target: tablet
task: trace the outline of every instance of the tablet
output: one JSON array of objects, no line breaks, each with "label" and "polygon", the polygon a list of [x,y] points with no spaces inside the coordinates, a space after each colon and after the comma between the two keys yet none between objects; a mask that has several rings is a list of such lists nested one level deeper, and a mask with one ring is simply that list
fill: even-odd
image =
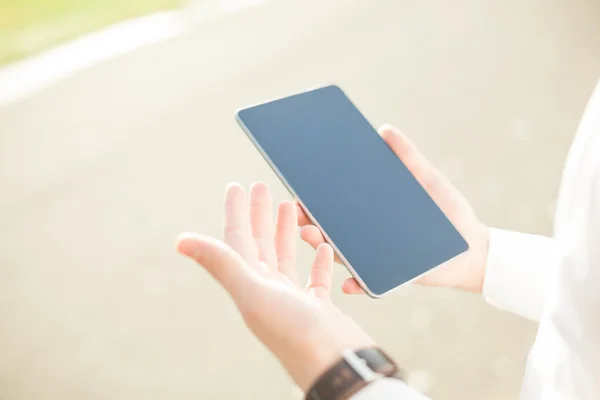
[{"label": "tablet", "polygon": [[392,151],[367,120],[338,86],[328,86],[242,109],[237,112],[238,122],[264,158],[305,211],[307,215],[321,230],[349,271],[368,295],[377,298],[404,284],[413,280],[469,249],[466,241],[396,155]]}]

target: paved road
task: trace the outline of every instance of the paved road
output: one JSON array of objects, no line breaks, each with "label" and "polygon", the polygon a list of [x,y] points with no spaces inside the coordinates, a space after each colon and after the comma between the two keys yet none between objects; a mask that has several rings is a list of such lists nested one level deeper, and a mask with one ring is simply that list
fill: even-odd
[{"label": "paved road", "polygon": [[[239,106],[334,81],[344,87],[375,125],[387,122],[399,125],[467,196],[485,222],[505,227],[549,234],[561,166],[581,111],[600,70],[600,7],[596,1],[546,0],[497,0],[420,1],[350,0],[335,2],[279,0],[205,24],[178,38],[103,63],[18,104],[0,110],[0,399],[292,399],[298,396],[275,360],[246,332],[230,301],[205,273],[173,253],[172,240],[179,230],[193,230],[219,234],[221,193],[226,182],[262,179],[273,185],[277,199],[286,198],[285,191],[236,126],[232,111]],[[336,295],[338,303],[369,330],[413,375],[413,384],[427,388],[436,399],[509,399],[517,396],[527,350],[534,337],[535,325],[492,309],[478,297],[448,291],[409,287],[382,301]],[[312,252],[303,246],[301,257],[304,275]],[[340,268],[335,279],[341,281],[347,274]]]}]

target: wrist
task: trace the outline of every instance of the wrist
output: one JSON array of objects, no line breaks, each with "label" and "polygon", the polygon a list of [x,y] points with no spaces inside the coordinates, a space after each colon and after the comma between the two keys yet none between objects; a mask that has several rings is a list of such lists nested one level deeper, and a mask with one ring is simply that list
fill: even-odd
[{"label": "wrist", "polygon": [[[352,351],[375,346],[375,341],[361,329],[352,329],[356,325],[349,317],[344,316],[343,321],[338,320],[333,329],[328,329],[328,324],[322,325],[315,329],[307,331],[302,342],[292,351],[283,352],[284,357],[279,357],[281,362],[295,382],[303,391],[307,391],[316,380],[329,368],[342,358],[343,352],[348,350]],[[344,326],[349,329],[339,329]]]},{"label": "wrist", "polygon": [[296,357],[288,359],[281,359],[282,363],[290,375],[301,390],[305,392],[316,382],[318,378],[342,358],[343,353],[347,350],[354,351],[364,348],[375,346],[375,342],[369,338],[358,341],[341,341],[329,340],[318,345],[313,344],[309,344],[307,350],[297,353]]},{"label": "wrist", "polygon": [[480,224],[478,237],[479,239],[477,245],[472,250],[474,254],[471,258],[470,274],[471,278],[465,288],[461,288],[474,293],[482,293],[487,263],[490,238],[490,228],[484,224]]},{"label": "wrist", "polygon": [[375,346],[371,346],[353,351],[349,350],[344,351],[341,357],[321,375],[318,378],[306,393],[305,400],[319,400],[324,399],[339,400],[351,398],[368,385],[380,379],[392,377],[402,380],[401,373],[392,359],[379,348]]},{"label": "wrist", "polygon": [[490,241],[491,230],[489,226],[485,225],[482,225],[482,241],[480,253],[480,261],[478,274],[480,278],[478,293],[482,292],[485,279],[486,269],[488,261],[488,256]]}]

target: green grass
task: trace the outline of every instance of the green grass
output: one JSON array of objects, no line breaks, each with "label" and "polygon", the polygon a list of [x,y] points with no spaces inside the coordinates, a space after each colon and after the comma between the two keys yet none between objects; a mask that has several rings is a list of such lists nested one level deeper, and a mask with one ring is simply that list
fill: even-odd
[{"label": "green grass", "polygon": [[64,41],[68,40],[119,21],[151,13],[156,11],[175,8],[181,5],[185,0],[0,0],[0,65],[9,63],[33,54]]}]

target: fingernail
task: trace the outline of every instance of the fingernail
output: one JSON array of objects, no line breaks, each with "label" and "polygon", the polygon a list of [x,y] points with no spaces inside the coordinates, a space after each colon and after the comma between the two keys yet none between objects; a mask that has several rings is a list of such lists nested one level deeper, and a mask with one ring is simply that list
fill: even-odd
[{"label": "fingernail", "polygon": [[386,132],[389,132],[395,136],[401,136],[399,129],[389,124],[384,124],[384,125],[380,127],[379,132],[380,135],[382,135]]},{"label": "fingernail", "polygon": [[197,235],[190,233],[183,233],[178,235],[177,239],[176,244],[177,251],[184,255],[192,258],[196,258],[198,254],[197,253],[199,249]]},{"label": "fingernail", "polygon": [[304,240],[303,234],[304,228],[304,226],[297,226],[299,236]]}]

